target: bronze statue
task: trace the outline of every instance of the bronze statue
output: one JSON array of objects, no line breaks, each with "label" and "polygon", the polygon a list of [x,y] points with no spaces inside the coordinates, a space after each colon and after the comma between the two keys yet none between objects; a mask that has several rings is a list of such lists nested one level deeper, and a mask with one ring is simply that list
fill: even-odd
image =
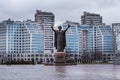
[{"label": "bronze statue", "polygon": [[66,35],[65,34],[68,29],[70,26],[69,24],[68,26],[65,30],[61,30],[62,28],[62,26],[58,26],[58,29],[60,30],[54,30],[52,25],[51,27],[55,34],[54,38],[55,40],[54,41],[54,45],[57,50],[57,52],[63,52],[65,48],[66,44]]}]

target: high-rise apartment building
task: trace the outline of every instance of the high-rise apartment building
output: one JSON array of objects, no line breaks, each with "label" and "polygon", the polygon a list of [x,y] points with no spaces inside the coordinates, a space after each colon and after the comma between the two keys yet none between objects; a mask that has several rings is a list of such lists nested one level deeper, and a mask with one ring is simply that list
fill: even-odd
[{"label": "high-rise apartment building", "polygon": [[43,60],[41,56],[39,55],[43,55],[44,51],[44,33],[41,32],[40,29],[39,25],[37,23],[30,21],[22,21],[24,22],[18,21],[11,21],[10,19],[5,21],[4,21],[0,23],[0,55],[2,59],[1,61],[7,61],[5,60],[10,61],[8,60],[17,61],[31,61],[33,59],[37,60],[35,61],[39,61]]},{"label": "high-rise apartment building", "polygon": [[113,23],[112,25],[114,37],[115,39],[115,47],[116,49],[114,50],[120,50],[120,23]]},{"label": "high-rise apartment building", "polygon": [[53,30],[52,32],[51,26],[54,26],[55,20],[55,15],[53,13],[49,12],[44,12],[40,10],[36,10],[35,18],[35,22],[39,23],[40,26],[42,31],[44,32],[45,36],[45,52],[53,53],[54,51],[54,47],[53,49],[54,45],[53,47],[54,43],[53,40],[54,42],[53,38],[54,34],[53,36]]},{"label": "high-rise apartment building", "polygon": [[[69,53],[75,54],[79,54],[79,40],[77,27],[79,23],[70,22],[70,26],[71,27],[67,30],[66,35],[66,52]],[[67,24],[68,22],[69,24],[69,21],[68,21],[61,26],[63,26],[63,30],[64,30],[68,27]]]},{"label": "high-rise apartment building", "polygon": [[[74,54],[80,55],[79,56],[79,60],[81,55],[82,56],[84,54],[89,54],[90,57],[92,58],[92,57],[95,53],[95,55],[98,54],[96,55],[101,54],[98,56],[101,56],[101,61],[113,61],[113,37],[112,30],[111,26],[103,25],[80,25],[78,22],[77,24],[72,22],[67,22],[63,24],[63,28],[65,29],[69,23],[71,25],[70,29],[67,31],[66,35],[66,39],[67,43],[66,50],[67,53],[75,55]],[[94,57],[93,57],[94,59],[96,58]]]},{"label": "high-rise apartment building", "polygon": [[120,64],[120,23],[113,23],[112,26],[114,38],[114,52],[115,62],[114,60],[115,64]]},{"label": "high-rise apartment building", "polygon": [[81,24],[84,25],[102,25],[103,24],[102,21],[102,16],[100,16],[100,14],[91,13],[87,12],[83,12],[85,13],[81,16]]}]

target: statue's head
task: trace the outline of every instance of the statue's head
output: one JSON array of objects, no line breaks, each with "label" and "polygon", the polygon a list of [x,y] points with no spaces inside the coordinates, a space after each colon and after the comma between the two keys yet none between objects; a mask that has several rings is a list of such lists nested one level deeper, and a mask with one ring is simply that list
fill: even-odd
[{"label": "statue's head", "polygon": [[62,28],[62,26],[58,26],[58,29],[61,30]]}]

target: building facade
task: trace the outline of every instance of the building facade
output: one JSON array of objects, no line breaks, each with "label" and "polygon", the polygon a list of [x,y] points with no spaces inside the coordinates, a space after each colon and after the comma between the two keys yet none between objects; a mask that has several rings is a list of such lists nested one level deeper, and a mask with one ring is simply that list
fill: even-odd
[{"label": "building facade", "polygon": [[37,22],[40,26],[41,30],[44,32],[45,36],[44,40],[45,38],[45,51],[49,52],[50,53],[54,53],[54,41],[53,43],[54,39],[53,41],[54,37],[53,39],[54,34],[53,36],[53,30],[52,32],[51,26],[54,26],[55,20],[55,15],[53,13],[49,12],[45,12],[40,10],[36,10],[35,18],[35,22]]},{"label": "building facade", "polygon": [[[54,62],[54,54],[51,54],[51,52],[47,50],[45,50],[45,34],[41,28],[40,24],[37,23],[33,21],[22,21],[24,22],[18,21],[11,21],[9,18],[9,20],[1,22],[0,25],[0,62],[9,61],[30,61],[34,60],[36,62],[40,62],[38,63],[45,62],[50,63]],[[66,46],[65,50],[68,56],[73,59],[77,63],[85,61],[93,62],[95,61],[108,62],[113,61],[114,46],[113,35],[111,26],[103,25],[96,26],[94,25],[81,25],[78,23],[68,21],[62,24],[64,30],[65,29],[66,29],[69,23],[71,26],[66,33]],[[49,38],[48,40],[50,41]]]},{"label": "building facade", "polygon": [[116,42],[115,43],[115,50],[120,50],[120,23],[113,23],[112,26],[114,37]]},{"label": "building facade", "polygon": [[[110,61],[108,62],[113,62],[114,58],[113,53],[114,55],[114,38],[111,26],[106,26],[108,25],[104,26],[99,26],[98,31],[97,29],[98,32],[96,33],[100,36],[97,37],[97,52],[102,53],[102,60],[105,62]],[[100,35],[99,33],[100,31]]]},{"label": "building facade", "polygon": [[39,62],[43,61],[44,45],[44,34],[45,33],[41,32],[39,25],[37,23],[30,21],[22,21],[24,22],[16,21],[11,21],[10,19],[5,21],[4,21],[0,23],[0,50],[1,62],[8,61],[29,61],[33,60]]},{"label": "building facade", "polygon": [[81,24],[84,25],[99,25],[103,24],[102,21],[102,16],[99,15],[101,14],[90,13],[88,12],[84,12],[82,16],[81,17]]},{"label": "building facade", "polygon": [[113,23],[112,26],[114,38],[114,59],[115,57],[114,63],[116,64],[120,64],[120,23]]},{"label": "building facade", "polygon": [[69,23],[71,25],[70,29],[67,31],[66,35],[66,39],[67,43],[66,50],[67,53],[72,55],[73,57],[79,59],[76,61],[81,61],[82,59],[82,57],[84,57],[90,60],[87,60],[91,62],[94,61],[109,62],[113,61],[113,51],[114,53],[113,44],[113,37],[112,30],[111,26],[103,25],[81,25],[78,23],[71,22],[67,22],[63,24],[63,29],[65,29]]}]

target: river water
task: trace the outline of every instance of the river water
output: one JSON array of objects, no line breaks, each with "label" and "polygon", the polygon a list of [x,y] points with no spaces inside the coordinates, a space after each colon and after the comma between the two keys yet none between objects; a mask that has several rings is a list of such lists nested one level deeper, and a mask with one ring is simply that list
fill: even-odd
[{"label": "river water", "polygon": [[120,80],[120,65],[104,64],[91,64],[93,65],[89,64],[80,64],[80,65],[64,66],[52,66],[36,65],[13,65],[9,66],[5,65],[0,65],[0,80]]}]

